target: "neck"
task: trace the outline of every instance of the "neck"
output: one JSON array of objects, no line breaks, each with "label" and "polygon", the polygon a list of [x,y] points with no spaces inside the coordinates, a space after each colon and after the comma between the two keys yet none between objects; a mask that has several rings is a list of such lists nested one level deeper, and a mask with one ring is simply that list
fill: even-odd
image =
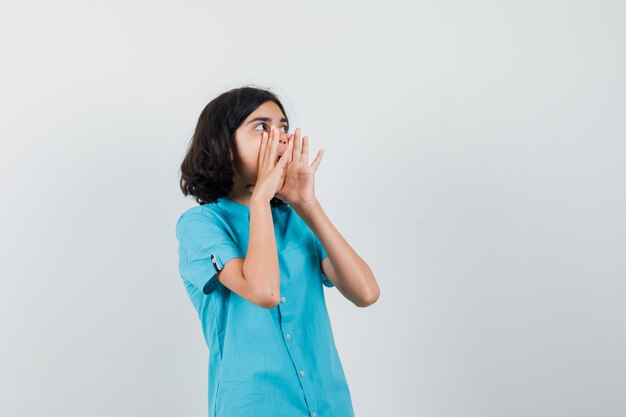
[{"label": "neck", "polygon": [[233,186],[231,190],[226,197],[240,204],[244,205],[248,207],[250,206],[250,199],[252,194],[249,190],[245,188],[245,184],[241,183],[238,178],[235,178]]}]

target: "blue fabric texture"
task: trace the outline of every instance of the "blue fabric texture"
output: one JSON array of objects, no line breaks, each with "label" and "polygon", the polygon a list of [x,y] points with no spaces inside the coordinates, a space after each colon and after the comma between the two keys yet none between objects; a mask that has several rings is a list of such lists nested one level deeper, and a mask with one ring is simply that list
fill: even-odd
[{"label": "blue fabric texture", "polygon": [[215,202],[190,208],[180,216],[176,225],[176,235],[179,245],[179,271],[186,290],[201,322],[204,338],[209,350],[208,391],[208,417],[256,417],[261,416],[284,417],[354,417],[349,388],[335,344],[326,305],[323,288],[334,286],[322,273],[321,262],[327,255],[317,237],[291,206],[271,207],[279,259],[281,300],[278,306],[267,309],[250,302],[231,291],[218,281],[217,273],[232,259],[246,256],[249,238],[249,207],[224,197]]}]

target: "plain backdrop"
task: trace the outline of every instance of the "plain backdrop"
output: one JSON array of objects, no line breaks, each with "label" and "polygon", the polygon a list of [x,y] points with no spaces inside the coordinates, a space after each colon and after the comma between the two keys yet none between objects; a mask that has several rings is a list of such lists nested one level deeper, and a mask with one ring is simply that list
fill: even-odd
[{"label": "plain backdrop", "polygon": [[491,417],[512,416],[613,417],[626,415],[626,48],[626,7],[622,1],[317,1],[179,2],[114,0],[110,1],[4,2],[0,9],[0,111],[0,220],[0,415],[8,417],[206,416],[208,354],[199,322],[179,276],[175,222],[182,211],[197,204],[178,190],[179,167],[202,108],[219,93],[248,84],[270,89],[283,99],[293,130],[298,126],[310,139],[312,156],[321,148],[326,152],[316,175],[316,194],[336,227],[373,270],[382,291],[377,303],[367,308],[356,308],[335,289],[324,289],[337,346],[348,380],[357,416]]}]

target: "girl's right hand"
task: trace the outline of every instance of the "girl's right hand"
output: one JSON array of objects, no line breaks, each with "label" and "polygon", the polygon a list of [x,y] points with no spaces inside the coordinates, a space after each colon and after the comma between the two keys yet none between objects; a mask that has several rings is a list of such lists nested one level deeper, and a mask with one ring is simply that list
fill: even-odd
[{"label": "girl's right hand", "polygon": [[280,136],[279,130],[271,125],[270,135],[263,131],[258,161],[258,170],[257,179],[255,185],[251,187],[253,196],[257,196],[270,201],[281,188],[284,181],[284,173],[287,165],[291,160],[293,144],[293,135],[289,135],[287,148],[277,161]]}]

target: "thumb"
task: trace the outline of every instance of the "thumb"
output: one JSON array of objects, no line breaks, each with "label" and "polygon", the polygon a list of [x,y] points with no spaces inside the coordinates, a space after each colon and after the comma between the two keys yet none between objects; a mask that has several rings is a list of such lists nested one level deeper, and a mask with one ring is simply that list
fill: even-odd
[{"label": "thumb", "polygon": [[311,165],[314,169],[316,171],[322,159],[324,153],[324,149],[320,149],[317,154],[315,159],[314,160]]}]

